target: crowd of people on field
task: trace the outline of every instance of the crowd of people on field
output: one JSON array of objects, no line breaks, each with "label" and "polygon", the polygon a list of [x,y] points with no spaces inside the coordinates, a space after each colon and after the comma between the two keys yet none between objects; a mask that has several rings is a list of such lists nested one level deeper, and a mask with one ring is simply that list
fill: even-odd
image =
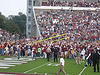
[{"label": "crowd of people on field", "polygon": [[94,2],[80,1],[76,1],[78,0],[74,1],[68,1],[70,2],[63,0],[65,1],[60,0],[62,1],[52,0],[48,0],[48,2],[42,2],[42,6],[64,6],[77,7],[100,7],[100,2]]},{"label": "crowd of people on field", "polygon": [[[97,51],[98,51],[99,55],[100,53],[100,45],[99,41],[95,41],[89,42],[88,41],[82,42],[71,42],[70,39],[67,39],[56,41],[51,40],[39,42],[37,43],[35,43],[32,41],[36,39],[20,39],[22,40],[13,41],[9,41],[9,40],[4,42],[2,41],[0,45],[0,55],[4,56],[3,55],[15,56],[15,57],[17,56],[19,60],[22,57],[28,57],[28,56],[32,57],[32,60],[36,60],[39,58],[37,57],[42,58],[47,58],[48,61],[51,61],[51,59],[54,59],[54,62],[58,62],[59,55],[60,56],[64,56],[65,59],[69,59],[70,60],[74,59],[77,64],[80,64],[86,60],[87,58],[88,62],[87,64],[91,64],[92,62],[92,58],[91,58],[93,53]],[[54,42],[51,42],[52,41]]]}]

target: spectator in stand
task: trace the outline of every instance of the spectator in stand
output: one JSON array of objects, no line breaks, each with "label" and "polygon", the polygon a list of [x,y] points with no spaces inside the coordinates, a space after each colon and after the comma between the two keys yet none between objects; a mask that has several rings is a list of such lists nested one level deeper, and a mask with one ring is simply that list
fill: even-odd
[{"label": "spectator in stand", "polygon": [[[44,32],[42,33],[43,37],[43,38],[47,38],[51,36],[50,34],[52,34],[53,37],[56,33],[57,34],[67,33],[67,36],[71,36],[70,39],[72,41],[84,41],[82,40],[91,41],[95,41],[99,39],[99,36],[96,34],[99,34],[98,29],[99,26],[97,22],[98,18],[99,17],[95,16],[99,14],[99,12],[93,11],[78,11],[80,12],[75,11],[71,11],[71,13],[68,11],[63,11],[65,10],[61,11],[63,10],[57,11],[55,14],[55,11],[51,10],[51,12],[47,13],[49,12],[44,12],[43,15],[42,13],[40,17],[38,14],[37,18],[38,22],[39,23],[41,32]],[[43,22],[41,23],[40,21],[42,20]],[[43,30],[43,31],[41,30],[42,28]],[[90,39],[91,37],[92,39],[92,40]],[[46,26],[46,31],[45,29]],[[44,26],[43,24],[44,22]],[[84,31],[83,29],[84,27]],[[63,14],[64,13],[66,14]],[[94,28],[96,29],[93,29]]]}]

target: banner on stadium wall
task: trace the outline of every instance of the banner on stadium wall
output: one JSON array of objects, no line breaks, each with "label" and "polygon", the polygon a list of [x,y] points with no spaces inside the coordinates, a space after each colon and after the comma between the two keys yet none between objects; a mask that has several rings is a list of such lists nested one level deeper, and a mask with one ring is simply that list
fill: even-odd
[{"label": "banner on stadium wall", "polygon": [[55,10],[62,10],[60,9],[67,10],[100,10],[100,8],[88,7],[66,7],[54,6],[35,6],[32,8],[41,10],[45,9],[43,10],[52,10],[50,9]]}]

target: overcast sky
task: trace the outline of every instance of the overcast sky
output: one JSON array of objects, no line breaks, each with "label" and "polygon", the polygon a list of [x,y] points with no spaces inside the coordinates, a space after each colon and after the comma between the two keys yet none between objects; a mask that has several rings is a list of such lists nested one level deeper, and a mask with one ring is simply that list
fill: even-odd
[{"label": "overcast sky", "polygon": [[25,4],[27,4],[27,0],[0,0],[0,11],[3,15],[7,16],[12,15],[17,15],[19,11],[20,12],[24,12],[22,13],[26,14],[26,9],[27,5]]}]

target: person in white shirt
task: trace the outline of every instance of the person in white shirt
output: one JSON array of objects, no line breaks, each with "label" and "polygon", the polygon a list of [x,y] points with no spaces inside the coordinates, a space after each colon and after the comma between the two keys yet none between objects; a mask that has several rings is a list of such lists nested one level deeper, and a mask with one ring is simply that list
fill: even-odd
[{"label": "person in white shirt", "polygon": [[63,75],[66,75],[66,72],[64,70],[65,62],[63,56],[61,56],[60,61],[60,69],[57,75],[60,75],[60,72],[63,72]]},{"label": "person in white shirt", "polygon": [[85,59],[85,52],[84,48],[81,52],[82,58],[84,61]]}]

